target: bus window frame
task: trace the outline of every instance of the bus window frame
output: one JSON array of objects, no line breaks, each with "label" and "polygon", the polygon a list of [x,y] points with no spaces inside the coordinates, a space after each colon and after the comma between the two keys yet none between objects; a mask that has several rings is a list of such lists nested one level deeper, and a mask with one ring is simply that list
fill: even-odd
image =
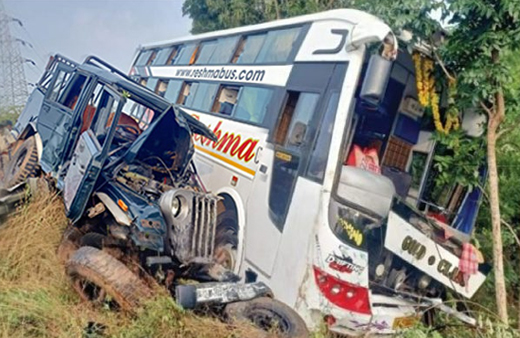
[{"label": "bus window frame", "polygon": [[[218,41],[222,39],[226,39],[237,38],[237,39],[233,47],[233,51],[231,55],[227,61],[223,63],[218,63],[208,62],[207,65],[215,66],[218,65],[233,65],[235,64],[231,62],[234,56],[239,44],[243,37],[243,35],[241,34],[232,34],[234,35],[222,36],[216,38],[217,44],[218,47]],[[209,60],[210,62],[213,55],[214,55],[217,48],[217,46]]]},{"label": "bus window frame", "polygon": [[[228,63],[229,65],[242,66],[256,66],[267,65],[265,66],[274,65],[287,65],[294,64],[295,57],[300,49],[304,39],[305,39],[312,23],[295,24],[279,27],[275,29],[265,29],[249,31],[245,34],[241,34],[241,38],[245,38],[248,36],[256,35],[264,33],[266,34],[272,31],[283,30],[295,28],[300,28],[298,35],[294,42],[293,47],[287,58],[286,62],[282,62],[248,63]],[[264,40],[260,49],[259,52],[261,51],[266,41]],[[258,58],[258,54],[257,54],[254,61]],[[238,48],[238,43],[237,45],[235,48]],[[234,53],[232,58],[234,57]]]},{"label": "bus window frame", "polygon": [[[283,100],[284,87],[262,85],[260,84],[239,84],[232,82],[202,81],[187,81],[182,81],[181,89],[179,92],[179,96],[182,92],[182,89],[185,83],[189,83],[193,84],[194,82],[203,83],[210,83],[218,84],[219,88],[222,86],[248,87],[263,88],[272,90],[271,100],[266,107],[267,111],[272,111],[270,107],[274,105],[274,110],[280,111],[279,110]],[[182,104],[176,103],[177,101],[173,103],[186,109],[220,118],[224,118],[234,122],[243,123],[251,126],[268,129],[270,133],[276,121],[277,114],[267,114],[265,114],[263,123],[256,123],[249,121],[235,119],[231,116],[211,111],[204,111]],[[213,103],[217,99],[219,92],[218,88],[213,101]],[[237,104],[240,97],[240,91],[237,97]],[[214,107],[211,104],[211,109]],[[180,80],[178,79],[173,79],[174,80]],[[270,117],[273,115],[274,118]]]}]

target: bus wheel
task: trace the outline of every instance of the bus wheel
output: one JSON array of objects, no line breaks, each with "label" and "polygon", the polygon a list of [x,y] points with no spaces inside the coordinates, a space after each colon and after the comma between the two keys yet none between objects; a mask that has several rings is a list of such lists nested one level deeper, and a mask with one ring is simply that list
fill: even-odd
[{"label": "bus wheel", "polygon": [[218,215],[215,245],[215,258],[217,262],[227,269],[232,270],[236,267],[238,240],[237,230],[238,232],[238,226],[235,214],[232,210],[226,210]]},{"label": "bus wheel", "polygon": [[31,136],[24,141],[17,149],[8,163],[5,171],[4,180],[6,187],[10,188],[20,183],[24,182],[27,178],[36,176],[38,171],[38,154],[35,137]]},{"label": "bus wheel", "polygon": [[144,300],[152,296],[152,290],[135,274],[122,263],[109,254],[101,250],[91,247],[86,246],[80,248],[72,255],[67,263],[67,273],[71,279],[74,288],[82,300],[92,302],[97,305],[102,305],[131,312]]},{"label": "bus wheel", "polygon": [[251,300],[232,303],[227,305],[223,312],[230,321],[246,321],[251,322],[256,326],[263,330],[271,333],[278,332],[284,337],[292,337],[297,338],[309,337],[309,333],[305,323],[302,319],[293,309],[281,302],[271,298],[265,297],[262,297]]}]

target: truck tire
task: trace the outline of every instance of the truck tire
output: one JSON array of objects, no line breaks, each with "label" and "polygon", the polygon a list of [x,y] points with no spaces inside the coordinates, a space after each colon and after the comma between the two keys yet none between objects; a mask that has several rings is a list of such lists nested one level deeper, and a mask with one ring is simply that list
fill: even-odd
[{"label": "truck tire", "polygon": [[80,247],[88,246],[93,247],[99,249],[103,249],[103,241],[105,240],[106,236],[103,235],[95,232],[90,232],[81,237],[80,242]]},{"label": "truck tire", "polygon": [[31,136],[24,141],[17,149],[8,163],[5,170],[4,178],[5,186],[9,188],[25,181],[27,178],[36,176],[38,171],[38,152],[35,137]]},{"label": "truck tire", "polygon": [[71,255],[79,248],[78,241],[83,235],[81,231],[77,228],[69,224],[65,229],[60,243],[57,250],[57,256],[60,262],[64,264],[68,261]]},{"label": "truck tire", "polygon": [[71,279],[75,290],[84,301],[90,301],[99,304],[107,304],[124,311],[131,312],[143,301],[152,296],[152,291],[140,278],[127,268],[124,264],[105,252],[92,247],[85,246],[77,249],[66,264],[67,273]]},{"label": "truck tire", "polygon": [[270,332],[275,329],[282,337],[301,338],[309,337],[309,333],[305,323],[302,319],[293,309],[281,302],[268,297],[260,297],[252,300],[237,302],[228,304],[224,309],[224,313],[230,321],[249,321],[261,329]]}]

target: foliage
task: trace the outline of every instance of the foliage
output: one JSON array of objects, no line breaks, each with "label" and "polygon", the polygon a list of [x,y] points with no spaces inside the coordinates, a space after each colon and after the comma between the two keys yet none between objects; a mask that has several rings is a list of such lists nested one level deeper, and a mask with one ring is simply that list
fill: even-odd
[{"label": "foliage", "polygon": [[485,157],[485,147],[482,139],[476,139],[465,137],[464,131],[460,130],[450,132],[449,134],[439,133],[434,133],[434,140],[438,142],[437,151],[434,157],[434,166],[439,174],[436,178],[436,185],[445,186],[452,186],[456,183],[471,189],[479,183],[479,169],[483,164],[483,160]]},{"label": "foliage", "polygon": [[20,106],[13,106],[11,107],[0,107],[0,123],[9,120],[14,124],[18,117],[21,113],[24,107]]}]

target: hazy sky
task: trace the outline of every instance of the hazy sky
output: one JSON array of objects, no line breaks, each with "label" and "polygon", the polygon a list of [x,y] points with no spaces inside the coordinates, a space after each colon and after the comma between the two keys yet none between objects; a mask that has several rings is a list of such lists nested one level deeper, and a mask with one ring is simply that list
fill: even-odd
[{"label": "hazy sky", "polygon": [[94,54],[111,63],[125,72],[128,72],[132,58],[138,45],[188,35],[191,27],[190,19],[181,15],[182,0],[18,0],[3,0],[7,13],[23,22],[24,28],[20,28],[14,23],[10,24],[14,37],[29,41],[35,48],[20,46],[23,56],[37,62],[37,67],[26,65],[26,75],[29,82],[36,82],[40,76],[50,54],[59,53],[81,62],[87,55]]}]

